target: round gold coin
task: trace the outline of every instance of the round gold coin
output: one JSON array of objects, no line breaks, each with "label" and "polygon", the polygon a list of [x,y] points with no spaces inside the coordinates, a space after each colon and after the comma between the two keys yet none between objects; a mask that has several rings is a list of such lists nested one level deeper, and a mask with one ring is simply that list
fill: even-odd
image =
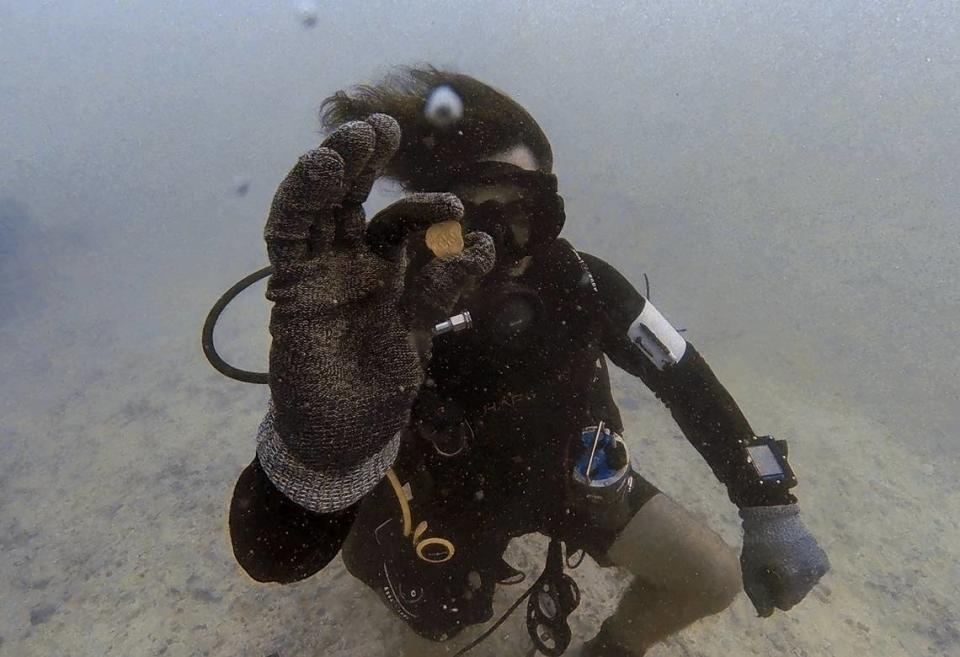
[{"label": "round gold coin", "polygon": [[464,249],[464,244],[461,224],[454,220],[448,220],[431,225],[426,232],[425,240],[427,246],[436,257],[447,257],[459,254]]}]

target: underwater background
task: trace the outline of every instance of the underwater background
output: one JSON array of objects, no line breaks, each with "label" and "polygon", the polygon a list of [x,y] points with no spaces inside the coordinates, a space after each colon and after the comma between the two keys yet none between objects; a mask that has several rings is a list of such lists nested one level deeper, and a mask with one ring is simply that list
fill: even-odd
[{"label": "underwater background", "polygon": [[[204,361],[198,336],[206,311],[223,290],[267,261],[261,234],[273,190],[300,153],[317,144],[320,100],[340,88],[378,79],[394,65],[426,62],[460,70],[509,92],[535,116],[552,141],[571,242],[616,266],[640,288],[646,272],[655,304],[705,356],[758,432],[789,439],[804,519],[830,556],[833,570],[803,603],[788,613],[758,620],[747,598],[652,649],[653,657],[732,655],[960,655],[960,439],[960,5],[952,2],[481,2],[102,2],[0,2],[0,647],[0,656],[209,656],[446,654],[477,634],[474,627],[449,646],[424,647],[337,561],[311,580],[285,587],[254,584],[235,565],[226,531],[226,506],[236,477],[251,457],[268,390],[223,379]],[[637,469],[735,545],[741,540],[736,510],[661,406],[638,381],[613,373]],[[253,370],[266,368],[268,306],[259,285],[225,312],[216,340],[229,360]],[[585,599],[572,618],[575,653],[614,605],[625,575],[588,564],[573,572]],[[525,656],[531,647],[520,612],[471,655]],[[542,568],[544,540],[517,540],[506,556],[530,574]],[[498,592],[498,614],[521,592],[505,587]],[[383,188],[370,207],[382,206],[394,191]]]}]

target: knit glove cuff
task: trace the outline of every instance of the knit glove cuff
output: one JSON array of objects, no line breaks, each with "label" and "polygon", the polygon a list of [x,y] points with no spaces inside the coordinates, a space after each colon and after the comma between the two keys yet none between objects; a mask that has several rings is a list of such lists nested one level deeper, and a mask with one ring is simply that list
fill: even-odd
[{"label": "knit glove cuff", "polygon": [[262,467],[274,486],[290,499],[308,510],[319,513],[329,513],[341,510],[357,502],[376,486],[396,459],[399,450],[401,430],[397,431],[381,448],[347,468],[312,467],[302,460],[297,450],[291,449],[276,430],[274,405],[271,399],[257,435],[257,455]]}]

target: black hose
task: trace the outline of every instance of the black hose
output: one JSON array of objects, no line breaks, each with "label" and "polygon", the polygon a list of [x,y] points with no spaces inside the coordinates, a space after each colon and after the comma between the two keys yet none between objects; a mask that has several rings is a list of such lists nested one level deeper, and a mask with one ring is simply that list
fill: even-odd
[{"label": "black hose", "polygon": [[542,574],[501,616],[494,624],[468,644],[455,653],[452,657],[461,657],[481,643],[494,633],[533,592],[543,578]]},{"label": "black hose", "polygon": [[212,366],[218,371],[228,377],[242,382],[258,384],[268,384],[270,375],[266,372],[256,372],[244,370],[234,367],[223,360],[216,350],[213,338],[216,324],[225,307],[244,290],[256,282],[269,276],[273,271],[273,266],[267,266],[241,279],[224,293],[213,306],[206,317],[202,332],[202,346],[204,354]]}]

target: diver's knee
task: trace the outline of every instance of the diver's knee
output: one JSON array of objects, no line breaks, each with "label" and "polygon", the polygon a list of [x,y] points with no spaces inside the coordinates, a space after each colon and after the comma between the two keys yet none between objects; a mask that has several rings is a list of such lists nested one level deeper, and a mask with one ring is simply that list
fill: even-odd
[{"label": "diver's knee", "polygon": [[696,607],[700,615],[709,615],[728,607],[741,589],[740,565],[738,555],[724,540],[704,523],[667,496],[661,494],[654,497],[640,509],[607,553],[611,562],[632,572],[640,581],[685,600]]},{"label": "diver's knee", "polygon": [[742,587],[742,580],[739,559],[735,551],[724,543],[721,547],[716,548],[709,567],[703,570],[697,588],[698,599],[705,613],[710,614],[718,613],[730,606],[739,593]]}]

